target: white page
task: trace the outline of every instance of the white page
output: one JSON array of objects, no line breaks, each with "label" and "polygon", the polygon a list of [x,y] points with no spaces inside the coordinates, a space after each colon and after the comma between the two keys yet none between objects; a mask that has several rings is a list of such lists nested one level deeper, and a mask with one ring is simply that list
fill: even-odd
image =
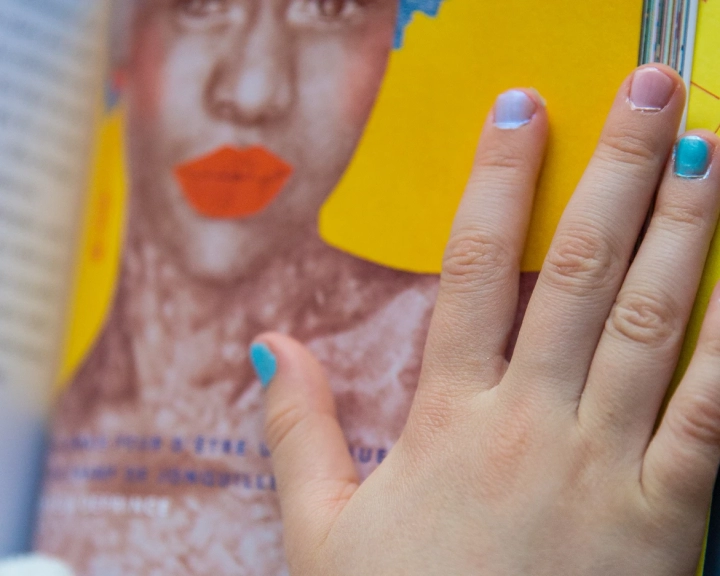
[{"label": "white page", "polygon": [[0,556],[26,548],[33,519],[33,498],[40,481],[43,437],[61,340],[80,204],[85,189],[98,81],[102,77],[101,46],[104,3],[92,0],[4,0],[0,4]]}]

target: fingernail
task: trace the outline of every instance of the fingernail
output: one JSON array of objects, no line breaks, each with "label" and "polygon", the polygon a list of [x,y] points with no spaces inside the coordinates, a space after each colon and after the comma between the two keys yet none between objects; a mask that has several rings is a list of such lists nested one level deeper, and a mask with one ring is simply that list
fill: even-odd
[{"label": "fingernail", "polygon": [[511,130],[519,128],[529,123],[537,110],[537,105],[533,99],[528,96],[525,92],[518,90],[511,90],[502,94],[497,98],[494,111],[495,116],[494,123],[498,128],[506,130]]},{"label": "fingernail", "polygon": [[675,82],[666,74],[657,68],[649,67],[636,71],[632,80],[630,95],[630,100],[633,107],[638,110],[645,111],[660,111],[666,107],[675,91],[676,87]]},{"label": "fingernail", "polygon": [[675,155],[674,172],[678,177],[687,178],[704,178],[707,174],[712,158],[712,150],[710,144],[702,138],[697,136],[690,135],[684,137],[676,144]]},{"label": "fingernail", "polygon": [[268,387],[274,378],[277,372],[277,361],[275,356],[268,346],[262,343],[253,343],[250,348],[250,357],[251,363],[260,382],[264,389]]}]

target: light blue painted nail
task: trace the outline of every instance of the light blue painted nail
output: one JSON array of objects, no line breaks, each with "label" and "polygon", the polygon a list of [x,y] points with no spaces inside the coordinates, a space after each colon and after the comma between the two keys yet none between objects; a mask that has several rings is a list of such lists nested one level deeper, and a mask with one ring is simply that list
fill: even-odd
[{"label": "light blue painted nail", "polygon": [[250,350],[250,360],[258,378],[264,389],[268,387],[274,378],[277,372],[277,361],[275,356],[268,346],[262,343],[256,343],[251,345]]},{"label": "light blue painted nail", "polygon": [[674,171],[677,176],[683,178],[704,178],[707,174],[711,162],[712,152],[710,144],[700,137],[692,135],[683,137],[677,144],[675,151],[675,162]]},{"label": "light blue painted nail", "polygon": [[494,112],[495,116],[494,123],[498,128],[506,130],[511,130],[519,128],[529,123],[532,119],[537,110],[537,104],[525,92],[518,90],[511,90],[500,95],[496,100]]}]

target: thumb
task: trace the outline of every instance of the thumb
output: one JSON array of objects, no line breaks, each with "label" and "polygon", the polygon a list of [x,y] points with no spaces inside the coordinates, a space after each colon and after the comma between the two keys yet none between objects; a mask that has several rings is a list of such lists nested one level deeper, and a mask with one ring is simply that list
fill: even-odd
[{"label": "thumb", "polygon": [[250,358],[261,382],[267,390],[267,401],[265,430],[266,440],[271,451],[283,519],[286,548],[291,559],[293,550],[307,550],[324,541],[334,521],[357,488],[359,480],[342,431],[337,419],[334,398],[323,369],[311,353],[297,341],[279,334],[267,334],[257,339],[250,349]]}]

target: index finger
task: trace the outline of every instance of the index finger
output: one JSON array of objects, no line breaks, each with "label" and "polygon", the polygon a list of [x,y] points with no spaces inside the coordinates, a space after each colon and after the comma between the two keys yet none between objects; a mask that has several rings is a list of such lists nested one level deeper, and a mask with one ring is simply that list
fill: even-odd
[{"label": "index finger", "polygon": [[444,259],[440,290],[428,339],[420,388],[421,394],[432,386],[444,386],[449,381],[473,394],[498,382],[504,371],[504,354],[513,325],[517,306],[521,257],[526,237],[536,185],[543,159],[548,130],[548,120],[544,101],[533,89],[510,90],[499,96],[483,130],[470,179],[456,216]]}]

